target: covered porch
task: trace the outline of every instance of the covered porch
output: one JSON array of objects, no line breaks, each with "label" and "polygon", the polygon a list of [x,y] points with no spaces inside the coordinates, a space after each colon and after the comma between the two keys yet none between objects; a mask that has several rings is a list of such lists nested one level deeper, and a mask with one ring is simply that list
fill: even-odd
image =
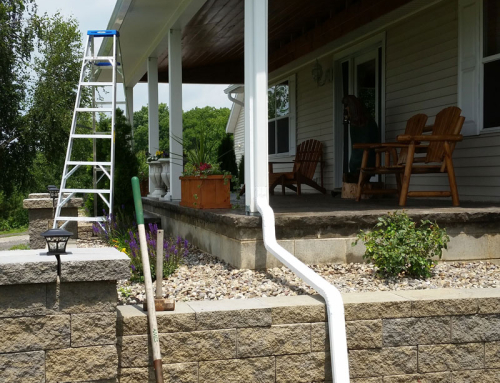
[{"label": "covered porch", "polygon": [[[276,233],[279,244],[302,261],[308,264],[363,262],[364,248],[362,244],[351,246],[359,230],[371,230],[380,217],[390,212],[401,211],[395,198],[385,198],[369,199],[358,202],[320,194],[303,194],[302,196],[290,195],[276,195],[270,197],[270,204],[275,213]],[[279,266],[280,262],[265,250],[262,238],[262,222],[260,217],[246,215],[240,200],[234,194],[232,199],[233,209],[200,210],[180,206],[177,202],[164,202],[144,197],[143,202],[145,210],[161,219],[162,226],[170,233],[186,238],[196,246],[238,268],[262,269]],[[417,222],[423,219],[429,219],[446,228],[450,238],[448,249],[444,251],[442,261],[485,261],[500,263],[500,203],[476,202],[465,202],[459,207],[453,207],[445,200],[410,199],[405,212]]]},{"label": "covered porch", "polygon": [[[500,190],[500,121],[491,101],[498,101],[499,93],[487,87],[495,78],[489,67],[500,61],[499,38],[493,23],[500,15],[490,0],[435,0],[319,1],[306,5],[300,1],[178,0],[167,3],[151,0],[141,2],[119,1],[109,29],[120,29],[128,104],[133,97],[133,86],[140,81],[147,81],[149,89],[149,152],[158,151],[158,82],[170,82],[170,158],[182,157],[182,83],[236,84],[227,91],[236,103],[230,118],[237,158],[245,161],[245,194],[233,210],[198,210],[180,206],[182,165],[178,161],[170,166],[169,193],[161,198],[145,198],[143,203],[147,211],[160,217],[166,230],[189,239],[197,246],[241,268],[265,268],[279,262],[265,251],[262,239],[262,222],[258,212],[257,199],[268,200],[269,162],[290,162],[295,158],[297,145],[311,139],[321,141],[324,166],[322,175],[318,166],[312,178],[326,189],[326,194],[292,195],[270,196],[270,203],[276,214],[276,234],[280,245],[306,263],[362,261],[363,248],[350,246],[359,230],[371,229],[380,215],[399,209],[396,200],[375,198],[358,202],[333,198],[330,193],[342,186],[345,158],[341,99],[346,94],[367,95],[382,141],[393,141],[405,130],[406,122],[417,113],[427,114],[431,125],[438,112],[449,106],[459,106],[466,120],[462,132],[464,140],[458,143],[453,155],[461,206],[453,209],[450,200],[410,199],[406,208],[413,218],[434,220],[446,227],[452,239],[444,260],[496,260],[499,242]],[[437,191],[449,186],[445,173],[412,177],[410,191]],[[285,114],[268,117],[268,96],[280,86],[285,87],[289,98]],[[289,165],[277,165],[275,171],[289,171]],[[395,184],[394,178],[386,177],[386,185]],[[140,37],[135,31],[144,26]],[[483,28],[491,33],[481,35]]]}]

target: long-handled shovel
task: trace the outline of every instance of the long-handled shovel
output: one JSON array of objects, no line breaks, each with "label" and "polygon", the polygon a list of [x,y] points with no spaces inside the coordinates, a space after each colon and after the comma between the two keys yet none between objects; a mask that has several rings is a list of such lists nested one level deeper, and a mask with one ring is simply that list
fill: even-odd
[{"label": "long-handled shovel", "polygon": [[132,185],[135,208],[140,242],[141,255],[145,284],[146,292],[147,308],[149,325],[152,345],[154,365],[156,380],[157,383],[163,383],[162,364],[160,347],[155,307],[150,266],[145,232],[143,210],[141,197],[139,179],[136,177],[132,177]]}]

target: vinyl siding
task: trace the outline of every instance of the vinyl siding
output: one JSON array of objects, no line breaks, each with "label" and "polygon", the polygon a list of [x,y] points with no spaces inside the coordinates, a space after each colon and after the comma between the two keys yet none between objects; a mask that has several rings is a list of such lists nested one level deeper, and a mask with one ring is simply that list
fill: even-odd
[{"label": "vinyl siding", "polygon": [[[404,131],[407,119],[418,113],[426,113],[429,117],[429,123],[433,122],[436,115],[442,108],[457,105],[458,53],[458,0],[446,0],[435,7],[411,18],[387,30],[386,57],[386,140],[391,141]],[[457,144],[453,157],[461,200],[500,200],[500,134],[489,134],[464,138],[463,142]],[[447,175],[412,175],[411,190],[449,190]]]}]

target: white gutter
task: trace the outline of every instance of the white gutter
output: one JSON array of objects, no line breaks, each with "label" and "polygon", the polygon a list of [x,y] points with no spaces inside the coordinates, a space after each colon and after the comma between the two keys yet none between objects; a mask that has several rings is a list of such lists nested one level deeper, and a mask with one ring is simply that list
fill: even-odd
[{"label": "white gutter", "polygon": [[325,299],[328,321],[332,374],[333,383],[350,383],[343,300],[339,291],[332,285],[277,243],[275,232],[275,219],[273,211],[269,205],[268,192],[269,185],[268,166],[268,130],[267,126],[268,98],[267,94],[268,84],[267,64],[268,40],[268,0],[245,0],[245,183],[246,187],[245,200],[247,214],[261,213],[264,247],[281,262],[312,287]]},{"label": "white gutter", "polygon": [[328,317],[328,321],[332,374],[333,383],[350,383],[347,346],[345,325],[344,308],[342,297],[338,289],[331,284],[278,244],[275,235],[275,220],[274,213],[267,201],[267,196],[263,196],[257,195],[257,207],[262,217],[263,238],[266,250],[312,287],[324,298]]}]

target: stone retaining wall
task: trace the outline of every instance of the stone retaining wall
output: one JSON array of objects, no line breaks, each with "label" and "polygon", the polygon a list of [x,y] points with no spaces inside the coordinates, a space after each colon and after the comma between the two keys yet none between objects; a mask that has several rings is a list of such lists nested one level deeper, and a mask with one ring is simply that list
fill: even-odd
[{"label": "stone retaining wall", "polygon": [[[44,249],[46,245],[45,239],[40,234],[52,227],[53,221],[53,200],[49,197],[49,193],[32,193],[23,202],[23,207],[28,210],[29,220],[29,240],[31,249]],[[71,198],[61,211],[61,216],[78,217],[78,208],[83,206],[83,198]],[[76,222],[69,222],[65,229],[73,233],[71,238],[78,239],[78,223]]]},{"label": "stone retaining wall", "polygon": [[[343,294],[347,327],[351,379],[351,383],[401,383],[412,382],[487,383],[500,381],[500,289],[471,290],[439,289],[441,290]],[[330,356],[324,303],[319,297],[299,296],[242,300],[178,303],[175,312],[157,313],[166,382],[315,382],[330,381]],[[136,306],[119,306],[118,311],[118,350],[120,383],[154,381],[150,349],[148,343],[146,314]]]},{"label": "stone retaining wall", "polygon": [[116,315],[117,299],[116,280],[129,277],[129,258],[113,248],[101,249],[72,249],[73,254],[61,256],[60,271],[58,276],[58,262],[55,256],[41,256],[35,251],[18,251],[0,252],[0,383],[97,382],[115,382],[117,377],[118,356],[116,342]]}]

